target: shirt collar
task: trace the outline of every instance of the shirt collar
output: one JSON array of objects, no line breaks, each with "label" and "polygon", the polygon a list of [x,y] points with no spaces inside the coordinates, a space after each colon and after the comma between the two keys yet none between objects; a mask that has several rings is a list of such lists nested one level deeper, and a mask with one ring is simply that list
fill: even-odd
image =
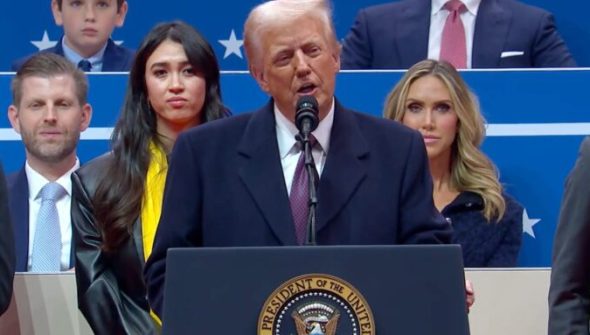
[{"label": "shirt collar", "polygon": [[64,52],[64,56],[69,60],[76,65],[82,60],[85,59],[89,61],[92,65],[92,71],[97,71],[102,70],[103,58],[108,42],[95,54],[88,58],[84,58],[68,46],[65,42],[67,36],[64,36],[61,41],[63,50]]},{"label": "shirt collar", "polygon": [[[480,4],[482,0],[461,0],[465,5],[467,9],[471,14],[476,15]],[[431,11],[431,15],[435,15],[441,11],[448,0],[432,0]]]},{"label": "shirt collar", "polygon": [[[27,178],[29,190],[29,199],[34,200],[38,198],[41,188],[46,185],[50,181],[30,166],[28,160],[25,164],[25,170]],[[73,172],[79,168],[80,164],[78,158],[76,158],[76,162],[72,168],[59,178],[55,181],[58,183],[64,188],[69,196],[71,196],[71,179],[70,177]]]},{"label": "shirt collar", "polygon": [[[274,111],[276,123],[276,128],[280,157],[282,159],[292,151],[296,141],[295,136],[299,133],[294,123],[286,118],[280,111],[275,102]],[[320,122],[317,128],[312,133],[321,146],[323,152],[328,153],[330,142],[330,135],[334,117],[334,113],[335,105],[333,99],[332,102],[329,113]]]}]

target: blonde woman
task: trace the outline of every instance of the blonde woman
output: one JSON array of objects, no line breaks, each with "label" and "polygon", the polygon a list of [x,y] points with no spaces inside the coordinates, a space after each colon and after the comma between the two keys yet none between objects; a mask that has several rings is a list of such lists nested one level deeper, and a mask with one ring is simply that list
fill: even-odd
[{"label": "blonde woman", "polygon": [[476,98],[470,91],[458,72],[449,63],[430,60],[426,60],[413,65],[393,89],[387,98],[384,115],[418,131],[422,134],[427,151],[430,170],[434,185],[433,196],[436,207],[453,226],[454,231],[453,242],[462,245],[465,267],[502,267],[515,266],[521,245],[522,229],[522,206],[504,192],[493,163],[479,148],[485,136],[484,121],[477,104]]}]

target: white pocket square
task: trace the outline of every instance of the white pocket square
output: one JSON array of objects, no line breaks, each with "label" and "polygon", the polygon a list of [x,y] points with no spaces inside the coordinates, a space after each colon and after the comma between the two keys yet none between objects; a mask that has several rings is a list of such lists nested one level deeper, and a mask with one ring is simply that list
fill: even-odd
[{"label": "white pocket square", "polygon": [[506,52],[502,52],[500,57],[503,58],[513,57],[516,56],[520,56],[524,55],[524,51],[504,51]]}]

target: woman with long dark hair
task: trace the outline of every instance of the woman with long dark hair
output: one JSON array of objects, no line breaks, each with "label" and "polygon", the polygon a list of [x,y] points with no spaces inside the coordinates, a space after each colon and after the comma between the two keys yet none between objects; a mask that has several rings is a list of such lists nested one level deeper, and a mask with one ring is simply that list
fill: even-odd
[{"label": "woman with long dark hair", "polygon": [[112,136],[112,151],[91,161],[73,174],[72,215],[76,253],[76,276],[79,308],[96,334],[148,334],[157,332],[159,321],[150,315],[142,273],[145,260],[149,257],[159,218],[168,165],[167,158],[177,137],[182,131],[225,116],[227,112],[221,101],[218,64],[211,46],[194,28],[182,22],[157,24],[146,36],[137,52],[130,74],[124,104]]}]

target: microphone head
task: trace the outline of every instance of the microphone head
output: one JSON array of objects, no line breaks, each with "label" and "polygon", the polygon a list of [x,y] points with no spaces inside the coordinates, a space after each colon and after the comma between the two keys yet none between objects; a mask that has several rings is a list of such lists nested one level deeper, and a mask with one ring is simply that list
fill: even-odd
[{"label": "microphone head", "polygon": [[[316,98],[312,95],[304,95],[299,98],[296,105],[295,122],[297,128],[302,134],[305,130],[310,133],[318,127],[319,121],[319,111],[318,102]],[[309,129],[304,129],[309,127]]]}]

